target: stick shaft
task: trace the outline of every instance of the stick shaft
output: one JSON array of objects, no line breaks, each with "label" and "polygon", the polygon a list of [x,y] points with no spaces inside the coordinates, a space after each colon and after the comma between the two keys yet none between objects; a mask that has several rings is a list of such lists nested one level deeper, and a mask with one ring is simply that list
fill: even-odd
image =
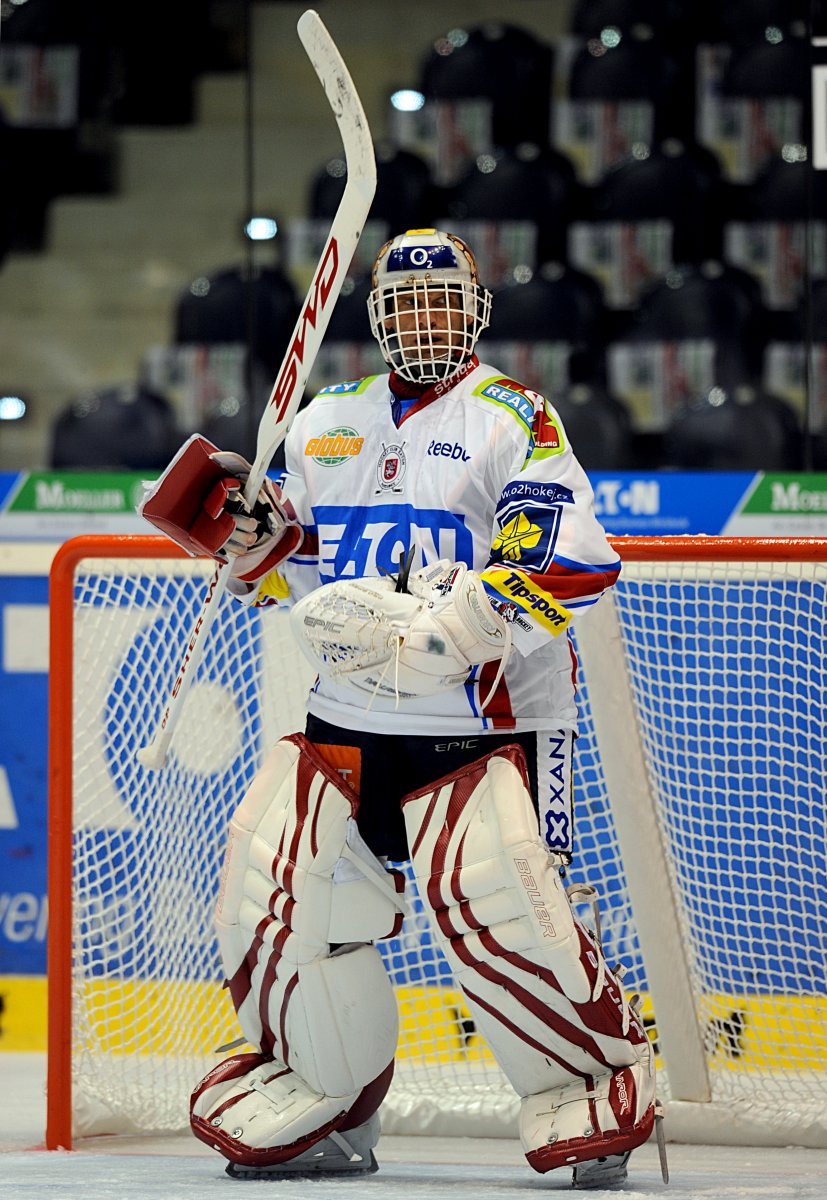
[{"label": "stick shaft", "polygon": [[[349,266],[365,224],[376,189],[376,169],[372,139],[361,101],[336,45],[318,15],[310,9],[300,17],[297,31],[336,117],[347,164],[347,184],[258,428],[256,457],[244,488],[247,502],[253,505],[269,466],[296,413]],[[201,661],[208,632],[213,623],[231,573],[231,563],[216,570],[192,630],[179,671],[152,741],[138,751],[137,758],[145,766],[157,769],[163,765],[187,695]]]}]

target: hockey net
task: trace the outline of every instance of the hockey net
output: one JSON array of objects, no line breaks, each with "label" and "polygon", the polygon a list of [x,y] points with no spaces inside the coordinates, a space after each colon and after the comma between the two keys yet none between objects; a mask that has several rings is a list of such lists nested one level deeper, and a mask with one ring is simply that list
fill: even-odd
[{"label": "hockey net", "polygon": [[[825,805],[824,617],[827,541],[703,538],[618,540],[625,567],[614,592],[579,627],[581,732],[576,777],[576,855],[569,882],[589,881],[600,891],[603,943],[609,963],[623,962],[628,993],[639,992],[659,1061],[668,1135],[681,1140],[826,1144]],[[301,728],[310,670],[291,641],[284,613],[224,604],[214,627],[163,771],[144,770],[134,756],[155,728],[203,597],[210,566],[187,558],[163,538],[98,536],[73,539],[56,555],[51,586],[49,1065],[47,1145],[54,1148],[86,1134],[175,1130],[186,1126],[189,1091],[238,1034],[210,926],[227,821],[267,749],[282,735]],[[473,1026],[409,881],[410,915],[399,937],[379,944],[399,998],[401,1033],[395,1083],[382,1112],[385,1131],[504,1136],[516,1130],[517,1100]]]}]

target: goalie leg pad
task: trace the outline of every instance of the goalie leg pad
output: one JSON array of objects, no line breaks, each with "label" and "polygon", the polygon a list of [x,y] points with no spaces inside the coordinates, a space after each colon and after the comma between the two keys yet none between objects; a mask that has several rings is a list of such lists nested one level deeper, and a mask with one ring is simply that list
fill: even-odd
[{"label": "goalie leg pad", "polygon": [[355,819],[359,799],[300,733],[278,742],[231,819],[215,921],[228,986],[246,1039],[296,1071],[315,1091],[332,1095],[352,1095],[377,1076],[395,1054],[397,1017],[392,989],[378,951],[364,942],[397,933],[405,910],[401,875],[386,871],[361,841]]},{"label": "goalie leg pad", "polygon": [[646,1033],[604,960],[599,945],[574,915],[556,863],[540,839],[522,749],[508,746],[402,800],[415,877],[433,927],[478,1026],[523,1102],[520,1125],[521,1141],[529,1163],[539,1171],[632,1148],[648,1138],[654,1118],[654,1062]]},{"label": "goalie leg pad", "polygon": [[319,1095],[288,1068],[261,1055],[247,1053],[228,1058],[211,1071],[197,1087],[191,1099],[190,1120],[194,1135],[243,1169],[246,1176],[261,1169],[278,1167],[284,1170],[375,1170],[372,1149],[379,1137],[379,1122],[375,1114],[389,1087],[393,1072],[393,1062],[353,1099]]},{"label": "goalie leg pad", "polygon": [[[332,1129],[349,1128],[351,1120],[367,1121],[378,1106],[389,1083],[399,1030],[394,993],[378,951],[366,941],[398,932],[405,911],[403,876],[385,869],[363,843],[355,821],[359,799],[301,734],[283,739],[271,753],[232,818],[215,919],[227,984],[246,1039],[261,1049],[254,1063],[246,1055],[227,1060],[206,1077],[193,1097],[193,1130],[229,1157],[228,1148],[259,1156],[251,1161],[279,1162],[303,1152]],[[209,1132],[227,1104],[242,1135],[229,1141]]]}]

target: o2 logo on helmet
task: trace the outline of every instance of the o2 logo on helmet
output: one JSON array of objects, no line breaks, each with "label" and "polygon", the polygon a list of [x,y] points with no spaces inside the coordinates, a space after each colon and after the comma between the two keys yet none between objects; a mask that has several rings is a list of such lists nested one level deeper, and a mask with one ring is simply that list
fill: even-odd
[{"label": "o2 logo on helmet", "polygon": [[378,485],[373,494],[377,495],[387,492],[398,493],[403,490],[401,485],[407,469],[407,463],[404,451],[405,442],[397,444],[383,445],[383,450],[378,463],[376,473]]},{"label": "o2 logo on helmet", "polygon": [[432,262],[428,251],[423,247],[413,247],[410,252],[410,261],[413,266],[432,268]]},{"label": "o2 logo on helmet", "polygon": [[431,245],[427,246],[420,245],[416,246],[402,246],[395,249],[388,256],[387,271],[433,270],[448,269],[456,269],[458,264],[451,246]]}]

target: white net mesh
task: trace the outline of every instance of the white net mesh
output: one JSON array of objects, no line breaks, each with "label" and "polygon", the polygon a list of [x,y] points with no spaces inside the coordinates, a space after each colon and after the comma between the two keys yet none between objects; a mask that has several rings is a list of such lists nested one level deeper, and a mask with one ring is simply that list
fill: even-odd
[{"label": "white net mesh", "polygon": [[[206,568],[186,560],[108,559],[82,561],[75,578],[73,716],[73,1119],[76,1132],[177,1129],[185,1126],[191,1086],[217,1061],[215,1049],[238,1036],[210,925],[227,820],[267,748],[282,734],[301,728],[310,670],[290,640],[285,614],[226,603],[215,624],[164,771],[145,771],[134,755],[155,728],[204,593]],[[766,1087],[768,1077],[784,1083],[783,1101],[805,1115],[825,1109],[825,860],[823,645],[824,565],[627,565],[616,593],[646,757],[654,781],[659,817],[715,1099],[777,1109],[779,1093]],[[398,993],[402,1031],[396,1078],[383,1114],[386,1131],[510,1133],[518,1103],[476,1032],[410,883],[411,915],[399,937],[379,945]],[[641,991],[650,1023],[653,1008],[592,725],[585,679],[576,786],[576,854],[570,881],[587,880],[600,889],[603,939],[609,963],[624,962],[628,992]],[[661,1089],[668,1096],[668,1054]]]},{"label": "white net mesh", "polygon": [[[803,1124],[821,1119],[827,1107],[827,997],[827,888],[825,884],[825,701],[822,654],[827,562],[725,562],[627,563],[615,599],[647,767],[656,800],[661,837],[689,965],[693,997],[707,1061],[713,1102],[739,1106],[771,1127],[785,1107],[795,1111]],[[600,864],[607,914],[607,950],[630,963],[626,983],[648,992],[644,967],[627,929],[614,947],[615,921],[622,920],[624,887],[620,878],[615,907]],[[588,875],[591,861],[607,862],[597,842],[587,849],[581,836],[579,863]],[[596,798],[603,790],[598,758],[593,781],[583,779],[585,795]],[[583,768],[591,756],[591,749],[579,759]]]}]

